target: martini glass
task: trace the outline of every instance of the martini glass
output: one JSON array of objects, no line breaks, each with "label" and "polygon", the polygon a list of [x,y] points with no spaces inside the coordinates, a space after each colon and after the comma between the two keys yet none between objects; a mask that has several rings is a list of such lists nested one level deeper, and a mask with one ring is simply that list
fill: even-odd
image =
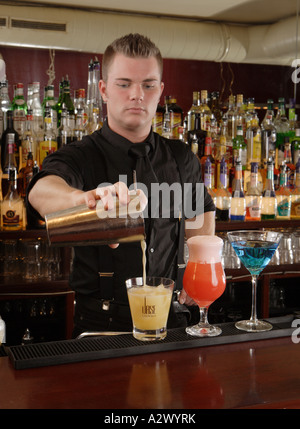
[{"label": "martini glass", "polygon": [[271,231],[243,231],[227,232],[228,238],[235,252],[243,264],[250,273],[252,278],[252,304],[250,320],[244,320],[236,322],[235,327],[241,330],[249,332],[257,332],[268,331],[272,329],[272,325],[265,321],[257,319],[257,279],[259,275],[268,264],[272,258],[279,244],[282,234]]}]

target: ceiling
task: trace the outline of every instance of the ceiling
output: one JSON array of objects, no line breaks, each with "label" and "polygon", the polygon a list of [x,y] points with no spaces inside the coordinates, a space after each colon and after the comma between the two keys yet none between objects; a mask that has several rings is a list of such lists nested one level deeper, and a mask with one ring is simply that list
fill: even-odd
[{"label": "ceiling", "polygon": [[296,16],[298,0],[190,0],[149,0],[84,0],[64,0],[60,1],[54,0],[8,0],[6,1],[0,1],[0,4],[23,5],[43,5],[59,7],[66,7],[85,10],[88,9],[121,13],[154,15],[155,16],[167,16],[176,18],[192,20],[222,22],[242,24],[271,24],[292,16]]},{"label": "ceiling", "polygon": [[[300,35],[299,18],[300,0],[145,0],[0,0],[0,17],[6,24],[0,28],[0,45],[72,50],[90,52],[103,53],[107,45],[114,39],[130,32],[140,32],[151,38],[160,48],[164,58],[192,59],[223,62],[238,62],[264,64],[290,65],[300,51]],[[64,25],[64,30],[49,31],[48,23],[53,29],[53,25]]]}]

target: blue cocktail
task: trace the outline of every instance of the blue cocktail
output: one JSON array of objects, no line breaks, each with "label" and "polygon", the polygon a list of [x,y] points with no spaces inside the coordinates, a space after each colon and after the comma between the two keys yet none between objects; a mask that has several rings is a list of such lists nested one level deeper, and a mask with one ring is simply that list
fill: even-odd
[{"label": "blue cocktail", "polygon": [[257,319],[256,301],[257,285],[257,278],[258,276],[268,264],[272,258],[279,244],[282,234],[271,231],[237,231],[227,233],[230,242],[240,260],[250,273],[252,277],[252,307],[250,320],[245,320],[237,322],[235,325],[238,329],[244,330],[248,332],[257,332],[271,330],[272,326],[270,323],[263,321]]}]

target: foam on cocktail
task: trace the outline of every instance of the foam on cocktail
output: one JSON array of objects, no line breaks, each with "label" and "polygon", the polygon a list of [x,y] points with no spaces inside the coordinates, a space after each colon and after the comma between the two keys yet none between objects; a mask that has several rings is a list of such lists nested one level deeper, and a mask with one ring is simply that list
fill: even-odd
[{"label": "foam on cocktail", "polygon": [[199,236],[194,236],[188,239],[189,255],[189,260],[194,262],[203,263],[214,263],[221,262],[221,256],[223,243],[222,239],[216,236],[203,235]]}]

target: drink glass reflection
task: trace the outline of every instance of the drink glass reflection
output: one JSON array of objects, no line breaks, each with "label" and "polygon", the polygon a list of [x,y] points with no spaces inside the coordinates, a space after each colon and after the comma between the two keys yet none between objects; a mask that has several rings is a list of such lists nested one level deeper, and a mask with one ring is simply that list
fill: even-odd
[{"label": "drink glass reflection", "polygon": [[133,325],[133,335],[136,339],[144,341],[160,340],[166,337],[167,333],[167,322],[174,286],[174,282],[172,279],[157,277],[146,277],[146,283],[144,286],[143,277],[139,277],[126,280],[126,285]]},{"label": "drink glass reflection", "polygon": [[187,294],[198,304],[200,313],[200,319],[199,324],[186,328],[186,332],[191,335],[202,337],[210,337],[220,335],[222,331],[219,327],[209,324],[207,316],[209,307],[214,301],[222,295],[225,289],[226,281],[225,275],[221,261],[222,255],[223,240],[216,236],[195,236],[188,239],[187,243],[189,250],[189,260],[186,267],[183,279],[183,286]]},{"label": "drink glass reflection", "polygon": [[279,244],[282,235],[283,234],[271,231],[242,231],[228,232],[227,234],[230,242],[237,255],[245,267],[250,272],[252,279],[252,304],[250,320],[245,320],[237,322],[235,325],[238,329],[250,332],[257,332],[268,331],[272,329],[272,325],[265,321],[257,319],[257,305],[256,301],[257,291],[257,277],[269,263],[273,256]]}]

